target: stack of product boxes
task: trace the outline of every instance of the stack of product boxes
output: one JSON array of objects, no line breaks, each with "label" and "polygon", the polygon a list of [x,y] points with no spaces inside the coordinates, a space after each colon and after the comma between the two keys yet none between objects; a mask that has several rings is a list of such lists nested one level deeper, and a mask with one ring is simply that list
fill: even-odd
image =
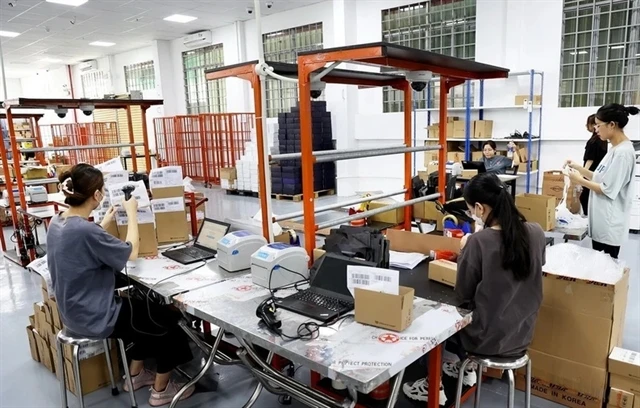
[{"label": "stack of product boxes", "polygon": [[236,161],[237,190],[246,191],[259,192],[258,165],[257,143],[254,137],[254,133],[252,130],[252,141],[246,144],[245,152],[241,157],[241,159]]},{"label": "stack of product boxes", "polygon": [[[60,378],[63,369],[65,370],[66,388],[77,395],[78,391],[73,374],[72,363],[73,354],[71,346],[64,346],[64,368],[59,366],[56,338],[58,332],[63,328],[56,300],[50,287],[50,281],[46,258],[37,259],[28,267],[42,276],[42,301],[34,303],[34,314],[29,317],[29,324],[26,329],[31,355],[34,361],[42,363],[49,371],[56,374]],[[82,385],[82,395],[88,394],[110,384],[110,379],[102,342],[81,347],[78,351],[80,362],[80,374]],[[117,354],[114,341],[111,345],[111,359],[115,377],[119,379]]]},{"label": "stack of product boxes", "polygon": [[635,351],[626,350],[618,347],[615,347],[609,357],[609,366],[608,370],[610,375],[609,382],[610,388],[608,396],[608,403],[607,408],[640,408],[640,353]]},{"label": "stack of product boxes", "polygon": [[[299,160],[285,160],[271,167],[272,194],[296,195],[302,193],[302,172]],[[278,117],[278,133],[277,137],[280,154],[301,152],[300,115],[299,107],[294,107],[290,113],[280,113]],[[333,150],[331,119],[331,113],[327,111],[326,101],[311,101],[312,134],[313,151]],[[332,161],[328,163],[319,163],[314,165],[314,191],[335,189],[336,166]]]}]

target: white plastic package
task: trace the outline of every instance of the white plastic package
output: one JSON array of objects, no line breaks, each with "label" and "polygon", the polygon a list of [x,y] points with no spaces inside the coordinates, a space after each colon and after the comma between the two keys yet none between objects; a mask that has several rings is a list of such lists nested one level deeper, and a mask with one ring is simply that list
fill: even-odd
[{"label": "white plastic package", "polygon": [[546,263],[543,267],[543,271],[556,275],[610,284],[615,284],[621,279],[624,273],[625,266],[623,262],[614,259],[607,254],[573,244],[565,243],[551,246],[546,249]]},{"label": "white plastic package", "polygon": [[569,188],[571,183],[568,174],[569,169],[568,167],[563,170],[565,175],[564,180],[563,198],[556,208],[556,227],[566,229],[583,229],[588,227],[588,219],[578,214],[572,214],[566,205]]}]

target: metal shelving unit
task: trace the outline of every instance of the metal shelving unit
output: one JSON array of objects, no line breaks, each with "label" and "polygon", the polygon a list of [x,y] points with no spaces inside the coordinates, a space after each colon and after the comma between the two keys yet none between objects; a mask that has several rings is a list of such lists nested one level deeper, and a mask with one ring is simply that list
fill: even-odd
[{"label": "metal shelving unit", "polygon": [[[112,148],[129,147],[134,157],[136,145],[144,148],[146,169],[151,168],[146,120],[146,110],[152,106],[163,104],[162,100],[78,99],[42,99],[20,98],[15,100],[4,101],[2,107],[5,111],[10,139],[10,146],[13,158],[21,158],[22,153],[36,153],[44,158],[44,152],[58,152]],[[109,109],[113,110],[124,109],[130,118],[130,109],[138,105],[141,109],[142,130],[143,138],[142,144],[134,141],[133,126],[129,125],[129,143],[75,146],[43,147],[41,141],[33,148],[21,149],[18,142],[20,138],[16,137],[16,131],[12,120],[22,114],[14,113],[14,110],[39,110],[55,109],[59,112],[66,112],[70,109],[94,110]],[[7,149],[4,143],[0,143],[0,154],[8,197],[9,207],[12,217],[16,240],[17,258],[7,253],[4,236],[0,235],[5,256],[10,260],[24,266],[35,259],[37,255],[35,245],[29,245],[29,241],[33,240],[25,191],[25,186],[44,185],[59,182],[54,178],[31,180],[23,180],[19,160],[7,160]],[[15,199],[13,194],[14,180],[19,193],[19,200]],[[137,172],[137,163],[133,160],[133,171]],[[13,168],[13,178],[9,169]],[[33,116],[42,117],[41,113]]]},{"label": "metal shelving unit", "polygon": [[[466,94],[465,107],[446,107],[449,112],[465,112],[465,138],[446,139],[450,142],[465,142],[465,159],[470,161],[471,149],[471,144],[477,142],[483,142],[491,140],[498,143],[502,142],[527,143],[527,151],[531,154],[535,149],[538,162],[538,170],[532,170],[528,165],[526,172],[521,172],[517,174],[525,176],[526,192],[530,192],[532,183],[531,176],[535,174],[535,193],[539,190],[540,178],[539,174],[542,126],[542,113],[544,101],[543,93],[544,85],[544,73],[536,70],[531,70],[520,72],[510,72],[508,78],[529,76],[529,104],[522,106],[515,105],[493,106],[484,106],[484,79],[479,79],[478,100],[478,106],[472,106],[471,80],[465,80]],[[478,120],[483,120],[485,111],[516,111],[521,110],[526,111],[528,120],[527,126],[528,138],[496,138],[476,139],[471,137],[472,112],[478,114]],[[539,106],[532,103],[535,93],[536,79],[539,75],[540,94],[542,98],[542,102]],[[428,107],[422,110],[427,112],[427,125],[431,125],[431,112],[440,112],[440,108]],[[427,104],[431,103],[431,83],[427,88]],[[534,118],[537,114],[538,127],[534,130]]]}]

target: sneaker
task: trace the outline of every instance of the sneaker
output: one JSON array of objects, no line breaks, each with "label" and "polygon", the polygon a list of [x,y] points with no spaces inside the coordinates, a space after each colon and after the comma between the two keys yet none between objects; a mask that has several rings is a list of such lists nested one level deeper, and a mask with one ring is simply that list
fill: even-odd
[{"label": "sneaker", "polygon": [[[180,383],[176,383],[174,380],[170,380],[166,387],[164,391],[157,391],[151,386],[151,394],[148,402],[150,406],[155,407],[165,405],[170,403],[178,392],[185,384]],[[193,393],[195,389],[195,385],[191,385],[181,396],[180,400],[188,399]]]},{"label": "sneaker", "polygon": [[[474,386],[477,381],[477,375],[474,364],[469,364],[465,369],[463,380],[463,385],[470,387]],[[454,362],[456,363],[448,362],[443,363],[443,373],[448,376],[453,378],[458,379],[459,375],[459,369],[462,362]]]},{"label": "sneaker", "polygon": [[[156,373],[149,370],[145,368],[137,375],[132,377],[133,386],[135,391],[141,388],[150,386],[154,384],[155,380]],[[129,382],[126,380],[126,376],[123,376],[124,381],[124,385],[123,387],[124,391],[129,392]]]},{"label": "sneaker", "polygon": [[[406,396],[410,399],[415,401],[428,402],[428,378],[423,378],[411,383],[407,383],[403,384],[403,391]],[[445,394],[443,385],[440,382],[439,393],[439,402],[441,406],[445,405],[447,398]]]}]

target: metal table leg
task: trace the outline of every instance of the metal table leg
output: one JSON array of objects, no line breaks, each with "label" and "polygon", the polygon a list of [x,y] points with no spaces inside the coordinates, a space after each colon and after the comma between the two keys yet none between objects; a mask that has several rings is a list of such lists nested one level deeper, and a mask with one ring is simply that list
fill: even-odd
[{"label": "metal table leg", "polygon": [[[255,388],[254,391],[248,400],[244,405],[243,408],[251,408],[255,403],[259,397],[263,389],[263,385],[259,380],[258,383]],[[271,364],[272,359],[274,355],[274,354],[271,350],[268,355],[266,360],[267,364]]]},{"label": "metal table leg", "polygon": [[191,386],[198,382],[202,377],[208,370],[212,364],[217,350],[224,334],[224,331],[221,327],[213,345],[209,356],[203,368],[188,382],[184,385],[174,397],[170,405],[170,408],[175,408],[178,402],[186,390]]},{"label": "metal table leg", "polygon": [[396,404],[400,389],[402,384],[404,373],[404,369],[398,373],[395,378],[394,384],[387,404],[387,408],[393,408]]}]

